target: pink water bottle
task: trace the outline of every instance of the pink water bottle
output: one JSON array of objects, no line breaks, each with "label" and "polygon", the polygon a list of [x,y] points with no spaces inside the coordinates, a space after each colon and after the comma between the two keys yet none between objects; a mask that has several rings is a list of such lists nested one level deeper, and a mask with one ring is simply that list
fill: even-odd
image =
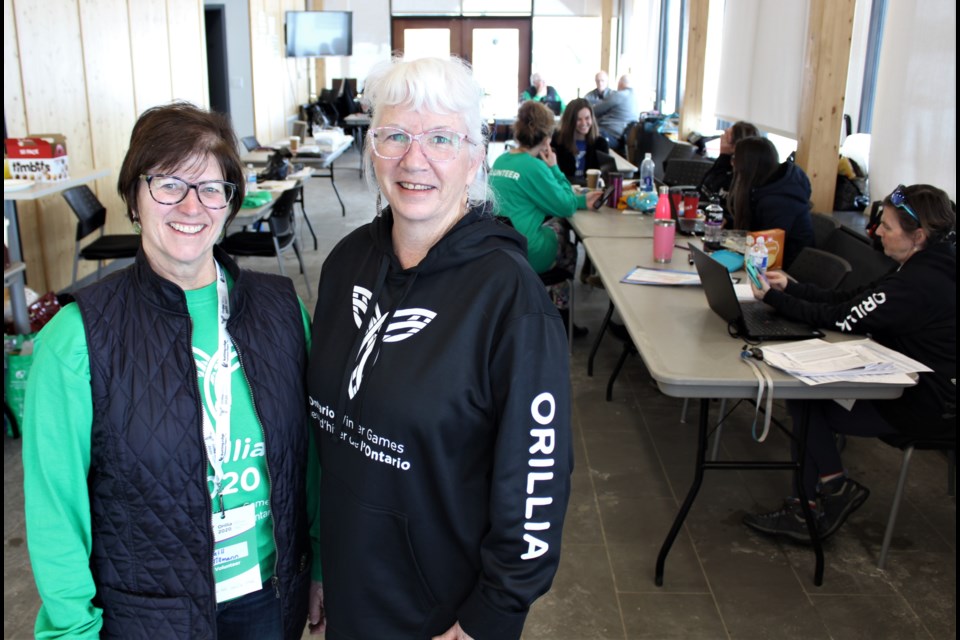
[{"label": "pink water bottle", "polygon": [[669,188],[665,186],[661,186],[659,189],[659,196],[654,217],[656,219],[672,219],[669,195]]}]

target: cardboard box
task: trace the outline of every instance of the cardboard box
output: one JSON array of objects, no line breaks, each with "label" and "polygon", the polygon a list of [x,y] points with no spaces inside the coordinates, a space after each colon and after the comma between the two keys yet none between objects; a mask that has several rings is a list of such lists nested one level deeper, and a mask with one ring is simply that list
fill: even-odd
[{"label": "cardboard box", "polygon": [[69,166],[65,138],[62,134],[35,134],[24,138],[10,138],[5,140],[5,147],[11,178],[47,182],[67,179],[69,175]]}]

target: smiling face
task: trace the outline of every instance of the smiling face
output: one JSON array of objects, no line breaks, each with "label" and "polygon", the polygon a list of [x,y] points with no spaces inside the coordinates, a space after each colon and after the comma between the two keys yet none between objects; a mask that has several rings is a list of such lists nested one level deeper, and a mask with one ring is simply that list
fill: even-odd
[{"label": "smiling face", "polygon": [[899,217],[894,207],[890,205],[884,205],[880,224],[877,228],[877,234],[881,239],[885,254],[902,265],[916,252],[923,249],[926,245],[925,234],[922,228],[912,232],[905,231],[900,223]]},{"label": "smiling face", "polygon": [[[224,222],[230,210],[229,206],[222,209],[209,209],[199,202],[196,190],[191,188],[182,202],[172,205],[159,204],[151,195],[146,181],[142,179],[137,196],[137,212],[142,229],[141,239],[144,252],[151,266],[160,276],[173,282],[185,290],[196,289],[211,283],[215,278],[213,247],[220,237]],[[212,180],[223,180],[223,174],[211,155],[198,162],[188,161],[170,173],[191,184]]]},{"label": "smiling face", "polygon": [[[424,156],[419,143],[413,141],[406,153],[398,159],[383,159],[372,153],[372,161],[379,186],[393,213],[395,226],[407,229],[417,228],[434,234],[438,238],[455,223],[466,211],[467,188],[475,179],[483,153],[472,153],[472,144],[464,139],[455,158],[445,162],[430,161]],[[462,133],[467,132],[463,119],[457,114],[434,114],[426,111],[416,112],[404,106],[388,106],[382,108],[378,126],[395,127],[414,135],[424,132],[444,129]]]},{"label": "smiling face", "polygon": [[590,132],[593,122],[591,109],[584,107],[577,113],[576,128],[577,138],[580,139],[586,136]]}]

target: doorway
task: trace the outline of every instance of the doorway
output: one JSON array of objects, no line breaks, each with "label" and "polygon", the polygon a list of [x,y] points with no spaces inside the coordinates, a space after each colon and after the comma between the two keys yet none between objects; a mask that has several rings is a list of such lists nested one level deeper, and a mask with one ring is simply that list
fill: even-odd
[{"label": "doorway", "polygon": [[206,5],[204,9],[206,42],[208,87],[211,110],[224,114],[230,115],[230,102],[229,97],[226,30],[226,19],[224,5]]},{"label": "doorway", "polygon": [[392,49],[408,57],[455,55],[471,63],[475,77],[485,91],[481,113],[490,120],[515,117],[520,94],[528,87],[531,70],[531,42],[532,20],[528,18],[392,18]]}]

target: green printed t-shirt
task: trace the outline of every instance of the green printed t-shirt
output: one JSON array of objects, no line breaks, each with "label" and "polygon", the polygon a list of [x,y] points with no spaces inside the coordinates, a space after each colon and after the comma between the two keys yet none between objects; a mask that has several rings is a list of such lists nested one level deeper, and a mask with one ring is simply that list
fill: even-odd
[{"label": "green printed t-shirt", "polygon": [[[269,488],[263,431],[255,413],[250,389],[246,382],[236,351],[231,344],[230,356],[232,401],[231,410],[231,429],[229,446],[223,468],[223,490],[224,506],[227,510],[249,504],[255,505],[257,542],[262,582],[273,576],[276,554],[273,532],[273,522],[269,502]],[[193,323],[193,354],[196,362],[201,399],[207,414],[211,415],[211,404],[215,398],[212,382],[207,380],[204,372],[218,344],[218,313],[217,282],[205,287],[185,292],[188,309]],[[214,476],[212,466],[207,465],[208,488],[212,498]],[[213,509],[219,508],[219,499],[213,499]]]}]

